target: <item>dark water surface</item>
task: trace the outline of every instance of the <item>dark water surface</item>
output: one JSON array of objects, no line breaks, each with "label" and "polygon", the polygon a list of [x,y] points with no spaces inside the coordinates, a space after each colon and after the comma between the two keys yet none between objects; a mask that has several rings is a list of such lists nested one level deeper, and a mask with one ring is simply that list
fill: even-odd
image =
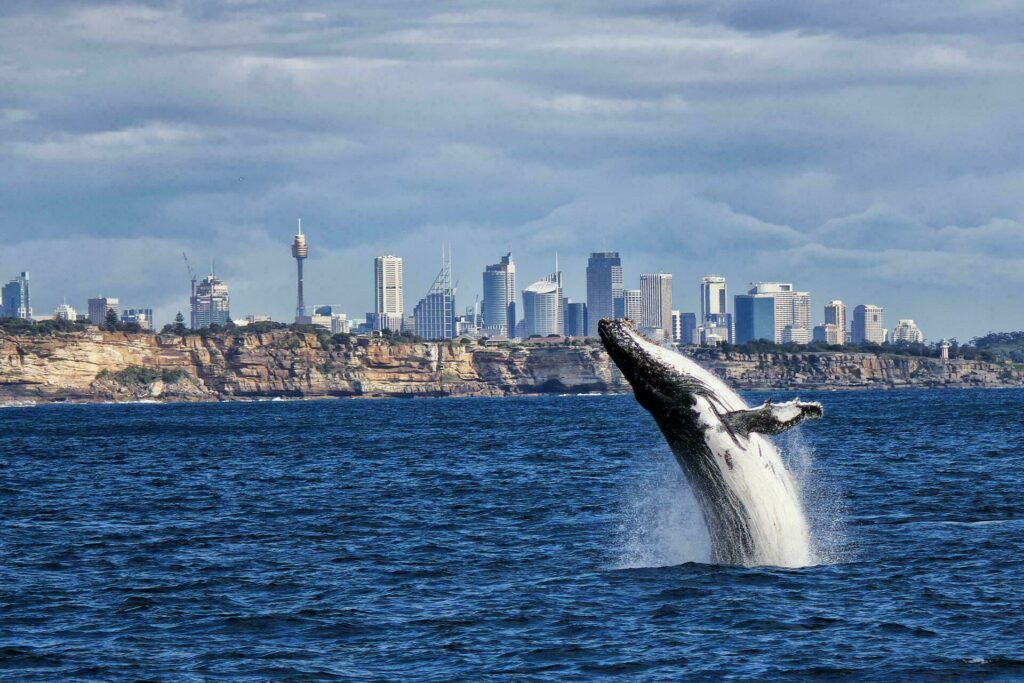
[{"label": "dark water surface", "polygon": [[593,679],[615,673],[639,680],[825,678],[845,675],[874,680],[1024,679],[1024,391],[944,391],[803,394],[824,401],[827,416],[781,442],[801,481],[824,564],[796,570],[702,565],[707,542],[680,474],[652,421],[629,396],[186,405],[61,406],[0,409],[0,678],[8,680],[275,680],[390,679],[413,680]]}]

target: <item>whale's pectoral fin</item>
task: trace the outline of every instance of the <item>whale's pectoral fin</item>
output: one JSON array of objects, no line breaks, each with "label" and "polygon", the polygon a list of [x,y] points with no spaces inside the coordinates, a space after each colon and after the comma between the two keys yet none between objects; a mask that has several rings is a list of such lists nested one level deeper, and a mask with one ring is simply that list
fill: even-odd
[{"label": "whale's pectoral fin", "polygon": [[722,416],[722,420],[732,431],[745,436],[752,432],[770,435],[779,434],[799,424],[805,420],[820,418],[823,414],[822,404],[815,402],[803,402],[796,399],[787,403],[773,404],[769,401],[756,408],[729,412]]}]

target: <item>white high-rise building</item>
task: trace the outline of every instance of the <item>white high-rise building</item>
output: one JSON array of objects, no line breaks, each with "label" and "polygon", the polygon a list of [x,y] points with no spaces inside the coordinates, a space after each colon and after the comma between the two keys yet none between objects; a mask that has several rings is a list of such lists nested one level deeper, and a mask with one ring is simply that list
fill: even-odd
[{"label": "white high-rise building", "polygon": [[672,328],[672,274],[642,274],[640,280],[641,287],[642,309],[640,320],[641,327],[649,331],[660,330],[660,334],[667,338],[671,338]]},{"label": "white high-rise building", "polygon": [[700,295],[701,307],[699,325],[707,325],[714,315],[728,313],[727,288],[725,277],[712,275],[703,277],[700,286]]},{"label": "white high-rise building", "polygon": [[391,255],[377,256],[374,261],[376,330],[388,329],[395,332],[402,331],[404,316],[403,261],[401,257]]},{"label": "white high-rise building", "polygon": [[632,321],[637,324],[641,324],[643,313],[642,297],[640,289],[625,289],[623,292],[623,317]]},{"label": "white high-rise building", "polygon": [[534,283],[523,290],[524,324],[526,337],[538,335],[542,337],[555,334],[562,334],[559,328],[561,317],[560,310],[562,305],[560,294],[561,289],[555,281],[549,279],[545,279]]},{"label": "white high-rise building", "polygon": [[923,343],[924,339],[923,334],[916,324],[913,319],[901,319],[893,330],[891,338],[892,343],[897,344],[910,344]]},{"label": "white high-rise building", "polygon": [[483,274],[483,308],[482,312],[484,333],[490,336],[504,336],[511,338],[515,336],[516,314],[515,308],[516,296],[516,268],[511,252],[501,258],[499,263],[487,266]]},{"label": "white high-rise building", "polygon": [[855,307],[852,323],[852,340],[854,344],[863,344],[867,343],[880,344],[885,343],[887,334],[884,325],[882,308],[878,306],[869,304],[862,304]]},{"label": "white high-rise building", "polygon": [[774,323],[775,343],[791,342],[805,344],[811,340],[811,329],[810,296],[808,292],[795,292],[791,283],[757,283],[748,292],[749,296],[770,295],[774,300]]},{"label": "white high-rise building", "polygon": [[671,341],[676,344],[680,343],[682,336],[682,313],[678,310],[671,310]]}]

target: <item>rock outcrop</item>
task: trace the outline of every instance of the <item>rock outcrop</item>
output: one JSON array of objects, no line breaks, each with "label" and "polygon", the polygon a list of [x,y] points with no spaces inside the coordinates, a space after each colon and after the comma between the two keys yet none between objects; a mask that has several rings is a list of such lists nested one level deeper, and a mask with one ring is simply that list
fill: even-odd
[{"label": "rock outcrop", "polygon": [[[267,332],[178,336],[92,331],[30,336],[0,335],[0,403],[70,401],[181,401],[274,398],[465,396],[629,391],[628,384],[598,344],[591,342],[484,345],[451,342],[400,343],[381,339],[349,338],[285,330]],[[695,358],[741,389],[846,388],[886,388],[920,386],[1024,386],[1024,368],[1019,365],[854,353],[736,354],[701,348]]]},{"label": "rock outcrop", "polygon": [[284,397],[309,398],[340,397],[486,396],[559,392],[581,393],[628,390],[626,382],[602,349],[593,343],[483,346],[448,342],[398,343],[376,338],[350,338],[341,343],[327,335],[279,330],[260,334],[154,335],[93,331],[37,336],[0,336],[0,402],[39,401],[221,400]]}]

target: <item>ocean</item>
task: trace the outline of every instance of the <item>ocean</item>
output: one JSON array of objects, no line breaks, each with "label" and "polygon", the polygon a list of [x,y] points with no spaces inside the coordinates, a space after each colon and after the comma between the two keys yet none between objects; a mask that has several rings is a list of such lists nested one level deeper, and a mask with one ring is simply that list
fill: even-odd
[{"label": "ocean", "polygon": [[798,569],[707,565],[708,539],[692,496],[654,422],[629,395],[152,405],[58,405],[0,409],[0,680],[405,680],[590,680],[610,676],[636,680],[731,679],[1020,680],[1024,673],[1024,390],[917,390],[900,392],[803,392],[800,398],[823,401],[826,417],[776,439],[797,479],[813,532],[816,564]]}]

